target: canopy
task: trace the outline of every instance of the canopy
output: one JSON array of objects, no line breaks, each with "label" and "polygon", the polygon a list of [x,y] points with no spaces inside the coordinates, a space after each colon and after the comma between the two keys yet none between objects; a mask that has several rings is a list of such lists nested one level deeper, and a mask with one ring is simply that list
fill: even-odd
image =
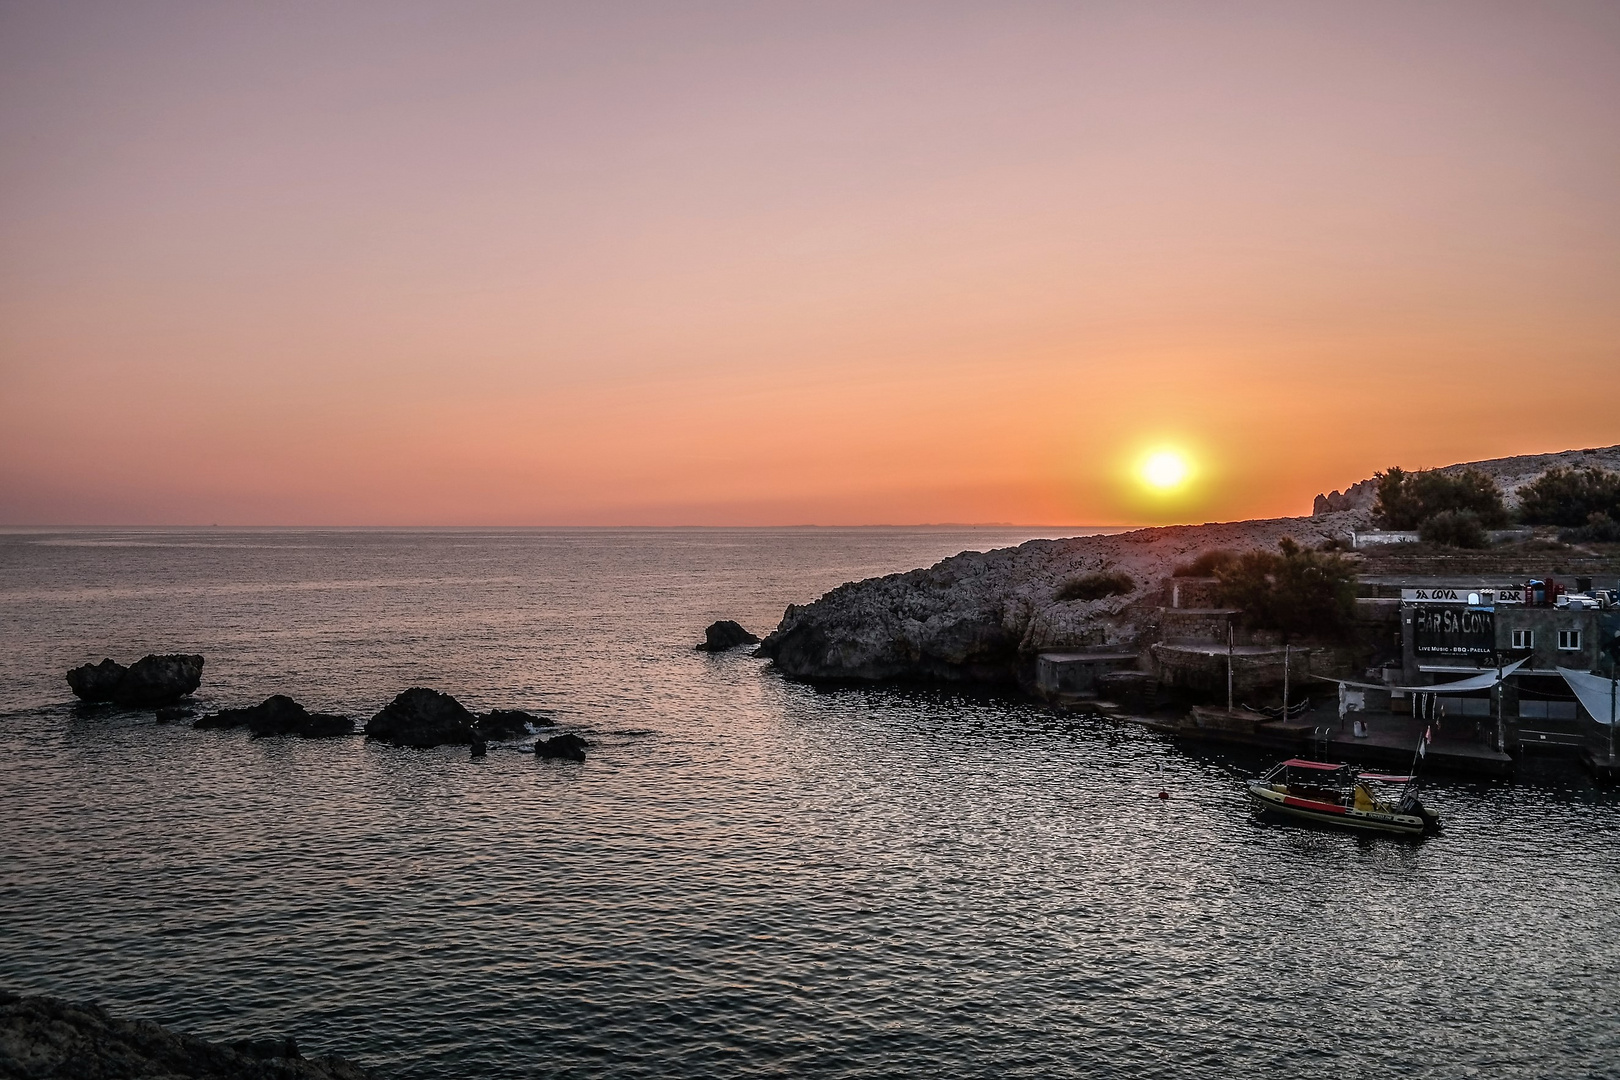
[{"label": "canopy", "polygon": [[1493,687],[1512,674],[1525,663],[1525,659],[1521,659],[1500,668],[1486,670],[1479,674],[1456,681],[1425,686],[1395,687],[1395,689],[1413,693],[1462,693],[1488,689]]},{"label": "canopy", "polygon": [[1612,710],[1617,707],[1616,680],[1560,667],[1558,671],[1564,678],[1588,713],[1600,724],[1609,726],[1613,718]]},{"label": "canopy", "polygon": [[1336,771],[1347,767],[1342,764],[1333,764],[1316,762],[1300,759],[1290,759],[1282,762],[1282,765],[1294,768],[1302,768],[1319,770]]},{"label": "canopy", "polygon": [[1516,672],[1527,660],[1522,658],[1500,668],[1487,669],[1478,674],[1456,681],[1425,686],[1394,686],[1382,683],[1374,683],[1320,676],[1315,676],[1324,681],[1330,681],[1352,687],[1413,693],[1462,693],[1490,689]]}]

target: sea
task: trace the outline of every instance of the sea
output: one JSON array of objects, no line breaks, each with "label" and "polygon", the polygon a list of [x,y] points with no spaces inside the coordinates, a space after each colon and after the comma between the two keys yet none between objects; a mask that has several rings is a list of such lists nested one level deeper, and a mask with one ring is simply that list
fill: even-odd
[{"label": "sea", "polygon": [[[1015,529],[207,530],[9,531],[0,541],[0,989],[88,1001],[214,1039],[293,1035],[306,1054],[337,1051],[394,1078],[527,1077],[1620,1077],[1620,801],[1566,762],[1530,763],[1514,784],[1433,779],[1425,799],[1444,816],[1443,832],[1419,843],[1257,822],[1241,787],[1265,760],[1184,746],[1126,722],[1057,712],[1017,696],[942,686],[814,686],[788,681],[744,648],[715,656],[693,650],[711,620],[733,618],[757,633],[837,584],[1055,533]],[[156,723],[152,711],[76,707],[62,674],[79,663],[173,651],[206,655],[199,707],[250,705],[275,692],[364,721],[406,687],[433,686],[476,708],[531,709],[591,742],[585,763],[539,760],[526,742],[412,751],[351,738],[308,741]]]}]

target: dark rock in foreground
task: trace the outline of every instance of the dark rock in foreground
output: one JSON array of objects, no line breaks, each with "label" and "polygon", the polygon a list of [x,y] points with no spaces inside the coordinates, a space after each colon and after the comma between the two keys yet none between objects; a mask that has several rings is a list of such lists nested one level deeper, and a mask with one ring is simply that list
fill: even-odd
[{"label": "dark rock in foreground", "polygon": [[303,705],[284,695],[274,695],[257,706],[225,710],[198,719],[193,726],[199,729],[227,729],[247,726],[255,738],[288,735],[307,737],[334,737],[353,734],[354,724],[350,718],[331,714],[309,713]]},{"label": "dark rock in foreground", "polygon": [[557,759],[584,762],[586,750],[590,744],[580,736],[571,733],[568,733],[537,741],[535,745],[535,752],[538,757],[545,759]]},{"label": "dark rock in foreground", "polygon": [[705,631],[706,640],[694,647],[699,651],[721,652],[746,644],[758,644],[761,640],[733,620],[721,620],[710,625]]},{"label": "dark rock in foreground", "polygon": [[417,687],[404,691],[366,723],[365,731],[366,737],[393,745],[426,748],[442,745],[472,745],[478,719],[452,696],[430,689]]},{"label": "dark rock in foreground", "polygon": [[293,1039],[245,1040],[229,1044],[211,1043],[197,1037],[174,1032],[152,1022],[114,1019],[97,1006],[76,1004],[49,997],[25,997],[0,991],[0,1076],[30,1080],[48,1078],[68,1080],[104,1080],[127,1077],[158,1077],[188,1080],[366,1080],[377,1075],[335,1054],[304,1058]]},{"label": "dark rock in foreground", "polygon": [[200,683],[205,658],[195,654],[147,655],[127,668],[108,658],[95,665],[83,665],[68,672],[65,677],[75,695],[87,702],[110,702],[126,706],[147,707],[169,704],[195,691]]}]

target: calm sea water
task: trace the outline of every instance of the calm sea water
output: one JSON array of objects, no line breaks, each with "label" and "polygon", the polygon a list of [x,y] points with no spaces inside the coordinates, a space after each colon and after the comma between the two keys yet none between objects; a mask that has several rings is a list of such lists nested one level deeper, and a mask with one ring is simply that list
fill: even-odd
[{"label": "calm sea water", "polygon": [[[292,1033],[309,1050],[339,1050],[400,1077],[661,1076],[1620,1076],[1620,804],[1566,769],[1514,787],[1442,783],[1431,791],[1448,829],[1422,845],[1258,825],[1245,810],[1238,782],[1258,761],[1184,752],[1152,732],[1048,712],[1021,701],[940,690],[818,689],[785,682],[742,651],[711,658],[690,648],[714,617],[769,630],[785,607],[852,579],[1027,539],[1029,534],[972,530],[338,532],[212,530],[0,535],[0,986],[98,1002],[212,1037]],[[349,740],[300,742],[156,725],[150,713],[76,710],[60,674],[75,663],[172,649],[205,653],[204,703],[238,706],[277,692],[364,719],[407,685],[441,687],[471,706],[546,709],[597,744],[584,765],[541,762],[516,743],[471,761],[464,748],[409,752]]]}]

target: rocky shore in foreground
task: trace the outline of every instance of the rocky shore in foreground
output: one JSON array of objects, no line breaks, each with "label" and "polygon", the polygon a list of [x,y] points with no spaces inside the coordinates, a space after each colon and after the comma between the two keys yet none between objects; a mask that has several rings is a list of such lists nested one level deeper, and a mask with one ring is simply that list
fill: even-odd
[{"label": "rocky shore in foreground", "polygon": [[99,1007],[42,996],[23,996],[0,991],[0,1076],[22,1080],[113,1080],[120,1078],[170,1078],[180,1080],[374,1080],[380,1075],[338,1055],[302,1056],[293,1038],[214,1042],[174,1031],[151,1021],[115,1019]]}]

